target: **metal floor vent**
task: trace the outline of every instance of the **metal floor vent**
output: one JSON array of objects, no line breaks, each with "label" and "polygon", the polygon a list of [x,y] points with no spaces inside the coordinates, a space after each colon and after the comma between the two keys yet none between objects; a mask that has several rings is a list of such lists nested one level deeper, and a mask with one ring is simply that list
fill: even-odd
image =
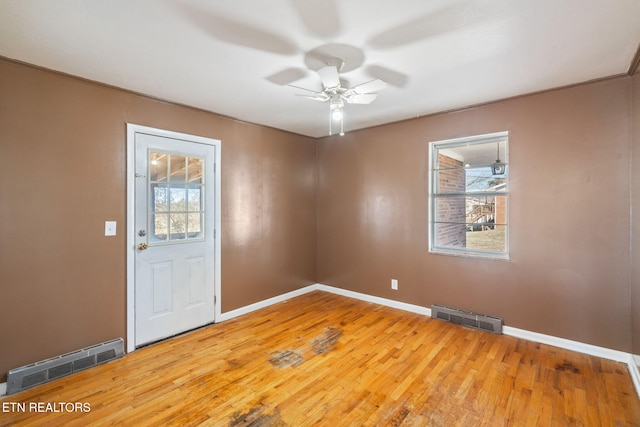
[{"label": "metal floor vent", "polygon": [[11,394],[70,374],[76,372],[122,357],[124,353],[123,338],[119,338],[66,354],[32,364],[23,366],[9,371],[7,375],[7,386],[6,395]]},{"label": "metal floor vent", "polygon": [[498,334],[502,334],[503,323],[502,318],[479,314],[449,307],[434,304],[431,307],[431,317],[457,324],[466,326]]}]

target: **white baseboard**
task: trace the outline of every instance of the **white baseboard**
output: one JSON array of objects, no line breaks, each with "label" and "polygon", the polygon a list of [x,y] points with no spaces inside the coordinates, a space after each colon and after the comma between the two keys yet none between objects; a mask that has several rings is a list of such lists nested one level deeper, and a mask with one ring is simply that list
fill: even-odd
[{"label": "white baseboard", "polygon": [[227,312],[221,313],[219,321],[226,321],[252,312],[287,300],[313,291],[318,289],[315,284],[274,297]]},{"label": "white baseboard", "polygon": [[566,339],[525,330],[507,326],[503,326],[503,334],[521,339],[540,343],[572,351],[623,363],[627,365],[634,387],[639,398],[640,398],[640,373],[639,368],[640,356],[636,356],[629,353]]},{"label": "white baseboard", "polygon": [[306,287],[243,307],[227,312],[221,314],[220,321],[224,321],[253,312],[258,310],[316,290],[332,293],[360,300],[415,313],[430,316],[432,310],[429,308],[365,294],[334,287],[321,284],[313,284]]},{"label": "white baseboard", "polygon": [[421,306],[411,304],[374,296],[362,293],[347,290],[321,284],[315,284],[315,289],[340,295],[360,300],[406,311],[424,315],[431,316],[431,309]]},{"label": "white baseboard", "polygon": [[566,339],[512,327],[504,326],[502,334],[523,339],[577,352],[620,362],[628,363],[632,355],[628,353]]},{"label": "white baseboard", "polygon": [[[503,326],[503,334],[530,341],[537,342],[568,350],[603,358],[627,364],[634,386],[640,398],[640,355],[633,355],[629,353],[557,337],[507,326]],[[222,314],[221,320],[228,320],[277,303],[317,290],[328,292],[352,298],[427,316],[431,316],[431,309],[426,307],[411,304],[388,299],[316,283],[300,289]]]}]

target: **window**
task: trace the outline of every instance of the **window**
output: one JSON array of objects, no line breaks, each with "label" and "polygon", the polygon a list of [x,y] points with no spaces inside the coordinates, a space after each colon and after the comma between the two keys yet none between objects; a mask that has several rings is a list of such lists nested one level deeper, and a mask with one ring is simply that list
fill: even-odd
[{"label": "window", "polygon": [[204,159],[165,152],[149,151],[150,201],[149,205],[150,243],[155,244],[173,242],[200,240],[204,238],[204,182],[203,178],[204,164]]},{"label": "window", "polygon": [[429,244],[430,252],[456,255],[508,259],[508,131],[485,135],[434,142],[430,144]]}]

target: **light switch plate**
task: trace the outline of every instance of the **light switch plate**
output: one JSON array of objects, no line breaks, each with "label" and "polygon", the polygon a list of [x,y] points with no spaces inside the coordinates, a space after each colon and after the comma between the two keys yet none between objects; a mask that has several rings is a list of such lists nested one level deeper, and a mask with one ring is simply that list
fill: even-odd
[{"label": "light switch plate", "polygon": [[116,221],[105,221],[105,236],[116,236],[116,225],[117,225]]}]

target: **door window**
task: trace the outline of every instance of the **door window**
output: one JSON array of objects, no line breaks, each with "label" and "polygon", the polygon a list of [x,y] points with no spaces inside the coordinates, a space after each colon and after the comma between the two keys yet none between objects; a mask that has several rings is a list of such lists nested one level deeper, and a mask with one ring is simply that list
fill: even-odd
[{"label": "door window", "polygon": [[150,201],[148,208],[150,229],[149,244],[176,243],[203,239],[205,206],[204,199],[205,192],[204,185],[204,158],[188,156],[168,152],[149,150],[149,193]]}]

